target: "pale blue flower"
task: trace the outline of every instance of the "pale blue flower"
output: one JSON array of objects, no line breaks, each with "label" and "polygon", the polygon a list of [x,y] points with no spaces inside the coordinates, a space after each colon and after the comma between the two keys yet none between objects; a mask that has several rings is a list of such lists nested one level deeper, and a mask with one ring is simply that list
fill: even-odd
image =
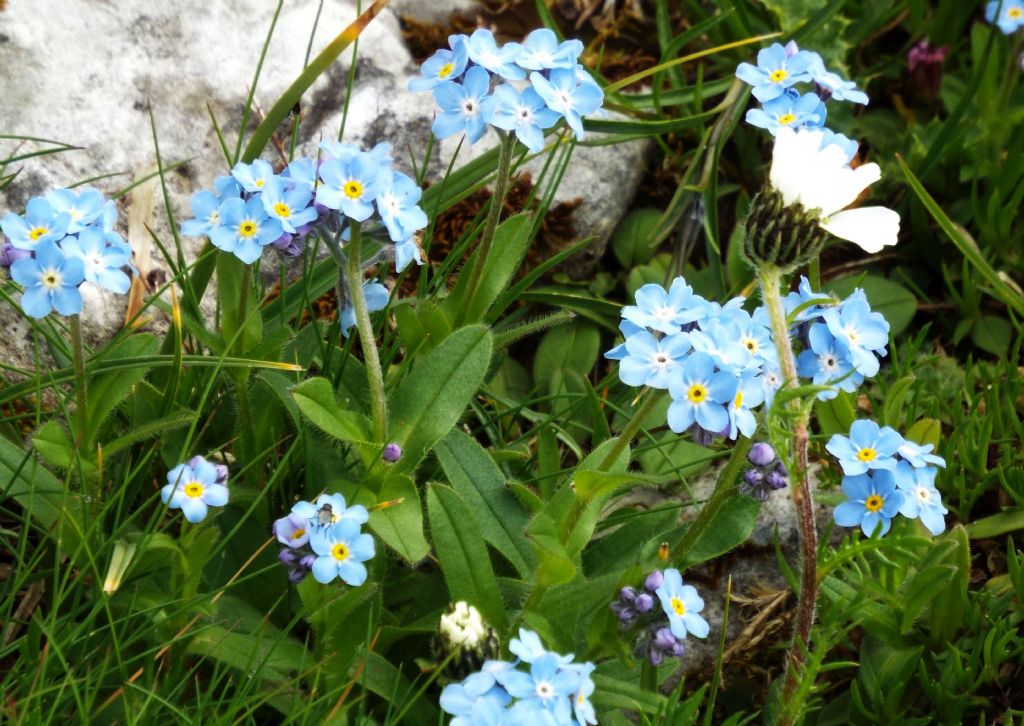
[{"label": "pale blue flower", "polygon": [[820,148],[823,149],[829,145],[834,145],[840,148],[846,157],[847,164],[849,164],[857,154],[859,150],[859,142],[849,138],[842,134],[834,132],[826,127],[822,127],[818,129],[823,135],[822,142]]},{"label": "pale blue flower", "polygon": [[645,331],[645,328],[628,320],[620,320],[619,329],[624,337],[624,342],[603,354],[605,358],[611,360],[621,360],[629,355],[626,345],[625,340],[638,332]]},{"label": "pale blue flower", "polygon": [[[1000,9],[1000,0],[993,0],[986,5],[985,12],[985,17],[988,22],[996,24],[1000,31],[1007,35],[1011,34],[1024,25],[1024,2],[1020,0],[1002,0]],[[995,16],[998,10],[998,18]]]},{"label": "pale blue flower", "polygon": [[14,261],[10,269],[12,279],[24,287],[21,303],[24,314],[34,318],[43,318],[53,310],[62,315],[68,316],[80,313],[82,309],[82,299],[78,287],[84,279],[84,264],[78,257],[68,256],[53,241],[47,240],[36,246],[34,257],[26,257]]},{"label": "pale blue flower", "polygon": [[624,383],[633,386],[647,386],[660,389],[667,389],[674,376],[681,368],[686,355],[692,347],[687,334],[679,333],[665,336],[659,340],[645,330],[634,334],[625,340],[627,355],[620,361],[619,376]]},{"label": "pale blue flower", "polygon": [[327,161],[320,166],[319,173],[323,183],[318,186],[316,192],[316,202],[330,209],[340,210],[351,219],[362,223],[374,213],[372,203],[376,196],[380,172],[380,166],[370,153],[360,152],[353,156],[334,159]]},{"label": "pale blue flower", "polygon": [[820,55],[812,52],[812,61],[808,69],[812,81],[827,92],[831,98],[840,101],[847,101],[864,105],[868,104],[869,100],[867,95],[862,91],[856,89],[856,84],[852,81],[847,81],[838,75],[827,70]]},{"label": "pale blue flower", "polygon": [[297,233],[300,228],[315,221],[318,216],[316,209],[311,204],[312,192],[308,188],[301,186],[286,187],[286,181],[278,177],[273,177],[266,184],[260,197],[264,208],[268,216],[279,221],[283,230],[288,233],[293,234]]},{"label": "pale blue flower", "polygon": [[695,422],[707,432],[719,433],[725,430],[729,422],[728,413],[723,405],[734,399],[738,386],[738,379],[733,374],[723,371],[715,372],[715,360],[705,352],[694,352],[686,360],[679,375],[675,376],[669,388],[672,399],[667,418],[670,428],[677,433],[682,433]]},{"label": "pale blue flower", "polygon": [[898,513],[904,502],[904,496],[896,487],[896,480],[892,472],[887,470],[877,470],[869,474],[861,474],[845,477],[842,482],[842,489],[848,500],[838,505],[834,511],[834,519],[839,526],[850,527],[859,525],[866,536],[872,536],[880,525],[880,535],[886,534],[890,527],[891,519]]},{"label": "pale blue flower", "polygon": [[380,177],[381,182],[376,195],[375,204],[393,242],[408,240],[416,231],[428,226],[428,216],[418,204],[422,195],[422,189],[413,179],[403,173],[389,170],[389,173]]},{"label": "pale blue flower", "polygon": [[676,568],[665,569],[663,584],[655,591],[668,618],[672,635],[681,640],[689,634],[699,638],[705,638],[710,631],[709,624],[700,614],[705,604],[693,586],[683,584],[682,576]]},{"label": "pale blue flower", "polygon": [[876,375],[880,366],[876,354],[884,356],[888,340],[889,324],[881,314],[871,311],[864,292],[859,288],[837,307],[826,309],[822,316],[832,335],[844,345],[856,370],[867,378]]},{"label": "pale blue flower", "polygon": [[[385,285],[375,282],[364,282],[363,288],[368,312],[374,312],[385,309],[390,301],[390,293]],[[341,311],[339,318],[342,333],[345,338],[349,337],[351,328],[356,325],[355,310],[349,302]]]},{"label": "pale blue flower", "polygon": [[480,67],[507,80],[517,81],[525,78],[525,71],[515,64],[522,49],[521,44],[513,42],[507,43],[500,47],[496,44],[492,31],[478,27],[470,36],[467,43],[467,47],[469,58]]},{"label": "pale blue flower", "polygon": [[322,494],[312,503],[305,501],[298,502],[293,505],[291,512],[310,521],[317,527],[329,527],[345,519],[349,519],[359,524],[367,523],[369,516],[368,510],[362,505],[347,506],[344,496],[339,493],[334,494]]},{"label": "pale blue flower", "polygon": [[745,117],[746,121],[755,126],[766,129],[774,136],[780,128],[820,127],[825,123],[826,109],[824,104],[816,94],[810,93],[797,97],[787,92],[781,95],[764,103],[762,109],[749,109]]},{"label": "pale blue flower", "polygon": [[728,406],[729,422],[729,438],[735,440],[740,432],[750,439],[757,427],[756,419],[751,409],[761,404],[764,400],[765,393],[760,380],[758,376],[746,376],[739,380],[736,394]]},{"label": "pale blue flower", "polygon": [[423,261],[421,251],[413,236],[408,239],[395,243],[394,249],[395,259],[395,266],[396,272],[401,272],[407,267],[410,262],[415,261],[418,265],[422,265]]},{"label": "pale blue flower", "polygon": [[221,226],[220,211],[221,198],[208,190],[200,190],[193,193],[190,198],[190,202],[193,218],[182,222],[181,227],[181,233],[189,237],[210,236],[213,229]]},{"label": "pale blue flower", "polygon": [[871,469],[894,470],[897,463],[895,456],[900,447],[904,442],[903,437],[891,427],[881,427],[876,423],[868,419],[860,419],[852,424],[849,437],[834,433],[825,448],[839,461],[844,473],[849,476],[862,474]]},{"label": "pale blue flower", "polygon": [[949,512],[942,504],[940,495],[935,485],[937,471],[934,467],[916,468],[905,461],[901,461],[894,472],[896,485],[903,496],[903,502],[899,510],[900,514],[909,518],[919,518],[932,535],[937,535],[945,530],[944,515]]},{"label": "pale blue flower", "polygon": [[811,378],[814,385],[828,385],[833,387],[817,394],[818,400],[828,400],[836,398],[839,390],[853,393],[864,379],[862,375],[853,369],[853,364],[845,347],[834,338],[826,325],[819,323],[812,324],[808,332],[809,348],[801,352],[797,359],[797,371],[800,376]]},{"label": "pale blue flower", "polygon": [[[828,294],[812,290],[810,282],[806,276],[801,276],[797,291],[788,293],[783,300],[785,311],[788,318],[792,318],[794,322],[806,322],[820,317],[823,308],[833,305],[835,301]],[[802,307],[803,308],[799,313],[793,314]]]},{"label": "pale blue flower", "polygon": [[589,699],[596,687],[591,675],[596,666],[590,663],[581,664],[578,670],[580,677],[580,683],[576,693],[572,695],[573,710],[576,721],[580,726],[598,723],[594,706]]},{"label": "pale blue flower", "polygon": [[229,198],[222,202],[219,211],[221,226],[214,228],[210,231],[210,239],[212,244],[220,249],[234,254],[241,260],[247,264],[254,262],[260,257],[263,248],[281,236],[283,230],[279,221],[268,217],[259,196],[254,196],[245,202],[240,198]]},{"label": "pale blue flower", "polygon": [[217,468],[214,464],[205,460],[199,460],[194,467],[187,464],[180,464],[173,468],[167,475],[168,484],[161,489],[161,500],[172,509],[181,509],[187,521],[194,524],[203,520],[207,515],[209,506],[225,506],[229,498],[228,488],[218,482]]},{"label": "pale blue flower", "polygon": [[571,69],[555,69],[550,72],[550,78],[546,78],[540,73],[535,71],[531,73],[530,78],[533,87],[542,98],[550,109],[562,115],[579,140],[583,139],[585,135],[581,118],[591,114],[601,108],[603,101],[603,91],[595,84],[578,82],[576,71]]},{"label": "pale blue flower", "polygon": [[250,164],[239,162],[232,169],[232,175],[245,191],[252,193],[261,191],[274,175],[271,165],[262,159],[258,159]]},{"label": "pale blue flower", "polygon": [[338,577],[350,586],[358,587],[365,583],[368,575],[364,562],[372,558],[376,552],[373,536],[360,532],[360,524],[352,518],[343,518],[329,527],[316,529],[311,533],[309,543],[312,550],[318,556],[312,566],[312,573],[315,579],[322,584],[326,584]]},{"label": "pale blue flower", "polygon": [[439,49],[421,65],[421,76],[411,79],[408,85],[408,91],[415,92],[430,90],[441,83],[459,78],[465,70],[468,62],[468,54],[467,39],[465,35],[451,35],[449,39],[451,50]]},{"label": "pale blue flower", "polygon": [[946,464],[945,460],[941,457],[931,453],[934,448],[933,444],[928,444],[922,445],[912,441],[904,440],[897,452],[900,457],[912,466],[916,468],[934,466],[945,468]]},{"label": "pale blue flower", "polygon": [[753,87],[753,94],[758,101],[765,103],[779,97],[795,83],[811,79],[808,70],[813,58],[812,54],[806,51],[798,51],[793,56],[788,55],[781,44],[775,43],[759,52],[757,58],[757,66],[747,63],[740,63],[736,71],[736,77]]},{"label": "pale blue flower", "polygon": [[433,90],[433,95],[442,112],[433,119],[432,130],[436,137],[443,140],[464,130],[470,143],[474,143],[482,137],[486,129],[483,104],[490,90],[490,75],[482,67],[474,66],[467,71],[461,84],[449,81],[437,85]]},{"label": "pale blue flower", "polygon": [[522,68],[533,71],[538,71],[559,68],[574,69],[578,58],[583,51],[584,47],[581,41],[574,39],[559,43],[554,32],[547,28],[539,28],[530,32],[523,44],[520,52],[515,62]]},{"label": "pale blue flower", "polygon": [[33,250],[43,242],[59,242],[66,234],[71,220],[69,213],[57,211],[45,198],[37,197],[30,200],[26,206],[26,213],[24,218],[12,212],[0,219],[0,228],[16,249]]},{"label": "pale blue flower", "polygon": [[547,107],[544,101],[532,87],[528,87],[520,94],[511,84],[502,84],[496,88],[493,94],[484,101],[484,115],[487,122],[498,128],[514,132],[518,140],[534,153],[542,152],[544,145],[544,129],[550,128],[558,122],[560,115]]},{"label": "pale blue flower", "polygon": [[67,213],[70,219],[67,229],[67,234],[75,234],[95,222],[101,217],[105,201],[103,196],[98,190],[91,188],[86,188],[76,192],[68,189],[58,189],[47,192],[45,198],[57,213]]},{"label": "pale blue flower", "polygon": [[493,680],[489,683],[479,679],[475,679],[473,674],[462,682],[447,685],[442,691],[439,702],[441,709],[454,717],[448,726],[481,726],[481,716],[486,714],[492,708],[496,708],[501,712],[511,700],[511,696],[501,687],[494,684]]},{"label": "pale blue flower", "polygon": [[713,319],[702,323],[700,330],[694,330],[689,333],[694,350],[710,355],[718,367],[734,376],[738,376],[745,372],[756,368],[759,364],[748,347],[741,342],[739,328],[735,324],[725,323]]},{"label": "pale blue flower", "polygon": [[311,194],[315,191],[317,183],[317,166],[314,160],[310,158],[298,158],[289,163],[282,176],[291,183],[294,187],[308,190]]},{"label": "pale blue flower", "polygon": [[513,638],[510,642],[509,647],[509,651],[523,662],[531,663],[548,653],[537,633],[524,628],[519,628],[518,638]]},{"label": "pale blue flower", "polygon": [[545,653],[531,663],[529,673],[517,670],[506,670],[497,675],[499,682],[511,696],[518,700],[513,707],[515,713],[521,717],[547,720],[546,714],[553,716],[555,724],[569,724],[572,713],[570,697],[575,695],[580,685],[580,674],[574,670],[563,668],[556,653]]},{"label": "pale blue flower", "polygon": [[781,388],[782,380],[781,372],[777,363],[765,363],[762,367],[761,374],[757,377],[760,383],[764,394],[764,401],[767,408],[771,409],[774,399],[775,393]]},{"label": "pale blue flower", "polygon": [[636,305],[623,307],[621,314],[624,319],[639,326],[668,334],[680,332],[682,326],[700,319],[705,313],[704,300],[692,290],[682,277],[677,277],[673,281],[668,291],[654,283],[645,284],[638,289],[635,294]]},{"label": "pale blue flower", "polygon": [[80,231],[76,237],[72,236],[66,237],[61,244],[66,256],[80,258],[83,264],[85,280],[119,294],[126,294],[130,286],[130,279],[123,268],[129,264],[132,252],[129,245],[121,241],[108,242],[107,235],[97,229],[87,228]]},{"label": "pale blue flower", "polygon": [[308,543],[312,529],[308,519],[297,514],[291,513],[284,517],[277,519],[272,526],[273,532],[278,541],[290,548],[298,548]]}]

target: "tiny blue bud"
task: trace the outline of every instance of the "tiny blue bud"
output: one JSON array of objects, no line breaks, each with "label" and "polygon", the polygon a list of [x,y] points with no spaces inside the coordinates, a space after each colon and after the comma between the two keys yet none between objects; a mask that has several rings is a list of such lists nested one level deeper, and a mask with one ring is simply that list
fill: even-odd
[{"label": "tiny blue bud", "polygon": [[654,602],[653,597],[649,594],[644,593],[637,595],[634,604],[635,610],[639,613],[647,613],[653,608]]},{"label": "tiny blue bud", "polygon": [[402,455],[402,448],[396,443],[388,443],[383,450],[382,457],[385,462],[394,463],[400,459]]},{"label": "tiny blue bud", "polygon": [[623,602],[628,603],[633,603],[637,596],[636,590],[633,587],[627,586],[620,589],[620,598]]},{"label": "tiny blue bud", "polygon": [[758,442],[753,445],[748,453],[748,459],[750,463],[756,466],[767,466],[774,462],[776,457],[775,451],[769,444],[762,442]]},{"label": "tiny blue bud", "polygon": [[663,574],[660,570],[655,570],[646,577],[644,586],[647,591],[653,593],[662,585],[664,579]]}]

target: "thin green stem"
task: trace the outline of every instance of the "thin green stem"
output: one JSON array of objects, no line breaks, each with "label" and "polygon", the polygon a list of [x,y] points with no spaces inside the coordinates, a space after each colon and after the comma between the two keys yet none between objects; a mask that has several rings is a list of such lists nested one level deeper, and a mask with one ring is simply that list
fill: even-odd
[{"label": "thin green stem", "polygon": [[812,257],[809,263],[808,270],[808,276],[811,288],[811,289],[816,291],[821,290],[821,275],[820,252]]},{"label": "thin green stem", "polygon": [[657,396],[649,391],[640,395],[646,397],[642,404],[637,409],[613,444],[611,448],[599,465],[599,470],[606,471],[611,467],[621,454],[624,449],[630,445],[642,426],[644,420],[659,400]]},{"label": "thin green stem", "polygon": [[[809,478],[808,455],[808,435],[809,413],[798,398],[786,402],[796,415],[792,429],[792,462],[791,481],[800,537],[801,563],[801,585],[794,627],[794,633],[787,660],[782,700],[782,711],[777,723],[783,726],[793,724],[803,709],[803,699],[796,697],[799,683],[804,672],[814,618],[817,593],[817,534]],[[757,270],[762,297],[768,311],[785,386],[794,388],[798,385],[795,359],[781,293],[782,271],[778,268],[766,265]]]},{"label": "thin green stem", "polygon": [[[251,371],[249,368],[239,368],[232,372],[239,409],[240,432],[239,441],[241,460],[250,463],[255,452],[253,444],[254,422],[251,402],[248,389],[248,382]],[[244,351],[244,328],[247,317],[248,299],[253,282],[251,265],[245,265],[243,269],[238,306],[237,318],[243,331],[238,334],[235,341],[236,352],[240,357]],[[246,477],[248,483],[256,485],[255,469],[251,469],[251,474]]]},{"label": "thin green stem", "polygon": [[477,248],[464,301],[467,306],[471,302],[480,283],[486,261],[500,218],[511,180],[511,167],[516,141],[515,137],[506,132],[502,132],[503,138],[500,146],[494,193],[490,201],[490,205],[483,229],[480,242]]},{"label": "thin green stem", "polygon": [[382,370],[363,289],[363,273],[360,260],[361,230],[359,223],[353,221],[347,252],[347,281],[350,299],[355,315],[356,324],[364,357],[371,397],[371,409],[375,439],[383,444],[387,431],[387,407],[384,389]]},{"label": "thin green stem", "polygon": [[76,405],[74,420],[75,424],[75,439],[76,447],[80,448],[85,442],[85,435],[87,424],[87,380],[85,372],[85,357],[80,318],[80,315],[72,315],[69,320],[69,328],[73,352],[74,382]]}]

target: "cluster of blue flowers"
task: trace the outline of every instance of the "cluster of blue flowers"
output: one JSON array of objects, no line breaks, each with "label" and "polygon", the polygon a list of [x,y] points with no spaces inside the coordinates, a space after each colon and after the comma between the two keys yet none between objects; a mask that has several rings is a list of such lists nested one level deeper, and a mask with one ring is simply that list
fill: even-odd
[{"label": "cluster of blue flowers", "polygon": [[300,582],[310,571],[318,582],[326,584],[337,578],[356,588],[365,582],[368,574],[364,563],[375,555],[375,543],[371,535],[361,532],[361,526],[369,520],[368,510],[361,505],[346,506],[346,501],[340,493],[320,495],[314,503],[299,501],[293,506],[290,514],[275,521],[272,528],[275,536],[284,547],[278,558],[288,569],[288,578],[295,583]]},{"label": "cluster of blue flowers", "polygon": [[29,200],[24,216],[10,212],[0,219],[0,228],[3,232],[0,249],[0,266],[10,267],[11,278],[23,287],[22,308],[27,316],[42,319],[52,311],[67,316],[79,314],[84,306],[79,286],[85,281],[120,294],[126,293],[130,286],[132,248],[114,229],[117,216],[116,206],[96,189],[85,188],[79,191],[59,189]]},{"label": "cluster of blue flowers", "polygon": [[490,30],[477,29],[469,36],[458,34],[449,37],[449,49],[440,49],[422,65],[421,75],[410,82],[410,91],[432,91],[440,111],[433,122],[433,132],[441,140],[464,131],[471,144],[481,139],[488,124],[512,134],[535,154],[543,149],[544,131],[563,118],[579,140],[584,137],[582,118],[599,110],[603,102],[603,92],[592,77],[577,61],[584,45],[578,40],[568,40],[560,43],[552,30],[541,28],[531,32],[522,43],[512,42],[499,46]]},{"label": "cluster of blue flowers", "polygon": [[[441,709],[455,717],[450,722],[451,726],[532,726],[537,723],[555,726],[585,726],[598,723],[594,707],[589,699],[596,687],[591,677],[595,664],[573,662],[573,655],[564,655],[546,650],[537,634],[520,628],[519,638],[510,640],[509,651],[518,658],[514,662],[487,660],[478,672],[472,674],[462,681],[445,687],[440,698]],[[529,666],[528,670],[519,669],[520,664]]]},{"label": "cluster of blue flowers", "polygon": [[[825,102],[830,99],[867,105],[869,98],[863,91],[857,90],[855,83],[827,70],[821,56],[816,52],[799,49],[795,42],[791,41],[786,46],[776,43],[758,52],[757,65],[742,63],[737,67],[736,77],[753,87],[753,95],[762,104],[761,108],[748,110],[746,117],[748,123],[767,130],[774,136],[780,128],[820,128],[824,133],[822,148],[829,144],[836,144],[843,150],[849,160],[855,156],[859,143],[824,127],[827,113]],[[815,91],[801,94],[793,86],[803,82],[814,83]]]},{"label": "cluster of blue flowers", "polygon": [[991,0],[985,7],[985,18],[990,23],[994,23],[1004,34],[1008,35],[1013,33],[1024,26],[1024,0]]},{"label": "cluster of blue flowers", "polygon": [[167,475],[168,484],[161,489],[161,500],[171,509],[181,509],[187,521],[194,524],[201,522],[207,515],[209,506],[225,506],[229,498],[229,491],[226,485],[229,473],[226,465],[213,463],[200,456],[195,456],[185,463],[177,465]]},{"label": "cluster of blue flowers", "polygon": [[237,163],[229,176],[217,177],[213,191],[201,190],[191,196],[193,218],[182,223],[181,230],[185,236],[207,236],[213,245],[236,256],[247,264],[258,260],[266,246],[271,246],[291,256],[301,254],[304,238],[312,231],[347,240],[349,220],[364,223],[377,213],[376,225],[367,227],[367,233],[380,232],[385,254],[394,260],[397,271],[401,271],[413,260],[422,265],[422,256],[413,235],[428,224],[426,214],[418,204],[422,191],[412,178],[392,168],[389,143],[380,143],[367,153],[355,145],[337,142],[321,142],[322,158],[300,158],[293,161],[278,175],[267,161],[257,160],[251,164]]},{"label": "cluster of blue flowers", "polygon": [[932,453],[932,444],[921,445],[906,439],[891,427],[881,427],[872,420],[858,420],[852,425],[849,437],[835,434],[825,447],[839,462],[844,474],[841,488],[849,500],[838,505],[834,511],[835,522],[844,527],[860,526],[865,535],[870,536],[879,528],[882,536],[889,530],[892,519],[898,514],[913,519],[917,517],[934,536],[945,530],[944,514],[948,513],[934,484],[939,467],[945,467],[944,459]]},{"label": "cluster of blue flowers", "polygon": [[[653,665],[658,666],[667,657],[682,657],[685,651],[683,642],[688,634],[703,638],[707,636],[710,629],[708,623],[699,615],[705,604],[693,586],[683,584],[682,577],[678,570],[671,568],[664,571],[656,570],[645,578],[642,588],[624,587],[620,590],[618,599],[611,603],[610,608],[617,616],[622,630],[637,630],[634,648],[635,656],[645,658]],[[662,607],[655,608],[655,596]]]}]

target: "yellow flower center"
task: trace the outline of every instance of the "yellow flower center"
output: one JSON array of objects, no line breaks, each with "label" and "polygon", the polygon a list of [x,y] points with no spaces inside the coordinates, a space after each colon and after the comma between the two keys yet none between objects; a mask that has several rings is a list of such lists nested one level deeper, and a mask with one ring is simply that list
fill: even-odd
[{"label": "yellow flower center", "polygon": [[865,463],[873,461],[877,458],[877,453],[872,447],[866,447],[860,449],[857,453],[857,457],[860,461]]},{"label": "yellow flower center", "polygon": [[1010,19],[1016,20],[1021,19],[1024,15],[1024,9],[1017,7],[1013,7],[1008,10],[1007,14]]},{"label": "yellow flower center", "polygon": [[685,615],[686,608],[681,599],[677,597],[674,597],[670,599],[670,604],[674,612],[679,616]]},{"label": "yellow flower center", "polygon": [[759,348],[757,341],[751,338],[745,338],[743,342],[747,350],[752,353],[756,353]]},{"label": "yellow flower center", "polygon": [[258,230],[258,226],[256,222],[251,220],[245,220],[238,225],[238,234],[239,236],[248,238],[254,236]]},{"label": "yellow flower center", "polygon": [[584,693],[581,690],[578,694],[577,699],[577,703],[581,705],[584,703],[585,699]]},{"label": "yellow flower center", "polygon": [[738,391],[734,400],[734,408],[738,409],[741,408],[743,400],[743,395],[741,391]]},{"label": "yellow flower center", "polygon": [[61,276],[59,272],[51,269],[44,272],[41,277],[41,281],[43,286],[49,289],[55,289],[61,286]]},{"label": "yellow flower center", "polygon": [[868,511],[873,513],[882,509],[884,501],[879,495],[870,495],[865,501],[865,506]]},{"label": "yellow flower center", "polygon": [[254,183],[257,188],[261,188],[265,185],[265,180],[260,178],[261,179],[256,179]]},{"label": "yellow flower center", "polygon": [[769,75],[770,81],[774,83],[780,83],[788,77],[788,72],[783,69],[778,69],[774,71]]},{"label": "yellow flower center", "polygon": [[344,543],[336,543],[331,550],[331,555],[340,562],[347,560],[350,554],[348,546]]},{"label": "yellow flower center", "polygon": [[38,227],[31,229],[28,236],[31,241],[36,241],[49,232],[48,228],[44,227]]},{"label": "yellow flower center", "polygon": [[358,180],[349,180],[344,186],[342,191],[349,199],[357,199],[361,197],[363,193],[363,186]]},{"label": "yellow flower center", "polygon": [[446,78],[451,75],[454,69],[454,64],[449,62],[443,65],[439,70],[437,74],[439,78]]},{"label": "yellow flower center", "polygon": [[293,531],[291,537],[293,540],[297,540],[305,535],[305,530],[300,528]]},{"label": "yellow flower center", "polygon": [[706,400],[708,392],[706,387],[699,383],[694,383],[689,388],[687,392],[687,397],[690,402],[696,404],[702,403]]},{"label": "yellow flower center", "polygon": [[282,202],[278,202],[273,207],[276,214],[280,217],[287,218],[291,216],[291,212],[290,207],[286,204]]},{"label": "yellow flower center", "polygon": [[200,482],[192,481],[187,484],[184,488],[185,495],[191,498],[196,498],[201,496],[204,490],[203,486]]},{"label": "yellow flower center", "polygon": [[796,116],[792,113],[789,113],[778,116],[778,123],[781,125],[788,125],[792,123],[796,120]]}]

